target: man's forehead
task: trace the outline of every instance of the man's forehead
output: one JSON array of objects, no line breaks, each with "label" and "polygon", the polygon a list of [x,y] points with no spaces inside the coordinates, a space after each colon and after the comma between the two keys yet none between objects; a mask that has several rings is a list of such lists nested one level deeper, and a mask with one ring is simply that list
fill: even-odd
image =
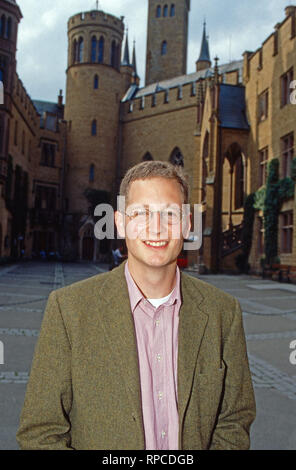
[{"label": "man's forehead", "polygon": [[[171,193],[170,197],[172,200],[165,203],[176,202],[176,197],[178,200],[178,193],[183,199],[183,192],[179,182],[174,178],[168,178],[160,176],[150,177],[152,178],[137,179],[131,182],[129,186],[127,195],[126,199],[131,203],[135,203],[138,201],[141,203],[145,203],[149,204],[152,203],[151,198],[156,197],[155,189],[161,193],[165,198],[165,193]],[[155,187],[157,184],[157,188]]]}]

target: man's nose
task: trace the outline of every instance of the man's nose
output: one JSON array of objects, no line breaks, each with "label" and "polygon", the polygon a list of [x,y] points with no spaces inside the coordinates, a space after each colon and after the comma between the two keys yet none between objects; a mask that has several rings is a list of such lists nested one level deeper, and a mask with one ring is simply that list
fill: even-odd
[{"label": "man's nose", "polygon": [[149,230],[149,232],[154,233],[160,233],[161,231],[161,215],[160,211],[152,211],[150,215]]}]

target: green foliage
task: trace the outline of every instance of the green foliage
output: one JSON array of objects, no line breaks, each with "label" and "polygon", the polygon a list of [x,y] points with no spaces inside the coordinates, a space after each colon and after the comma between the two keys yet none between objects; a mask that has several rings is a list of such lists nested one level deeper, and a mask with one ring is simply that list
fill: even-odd
[{"label": "green foliage", "polygon": [[254,193],[254,203],[253,205],[254,209],[259,210],[263,210],[266,196],[266,186],[264,186]]},{"label": "green foliage", "polygon": [[242,252],[236,258],[236,265],[240,272],[248,273],[249,269],[248,259],[252,244],[252,239],[253,229],[255,210],[254,211],[255,194],[253,193],[248,195],[245,201],[244,208],[243,228],[242,233]]},{"label": "green foliage", "polygon": [[296,157],[294,157],[292,161],[291,170],[291,178],[294,182],[295,184],[296,180]]}]

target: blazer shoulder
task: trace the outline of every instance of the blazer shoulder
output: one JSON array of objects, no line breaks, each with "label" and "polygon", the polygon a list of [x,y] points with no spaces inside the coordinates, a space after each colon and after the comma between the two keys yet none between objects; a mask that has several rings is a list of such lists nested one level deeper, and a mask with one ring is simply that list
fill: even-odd
[{"label": "blazer shoulder", "polygon": [[108,279],[109,280],[111,273],[107,272],[105,273],[100,273],[82,280],[75,282],[63,287],[56,289],[55,292],[58,298],[65,298],[81,296],[86,296],[84,295],[95,291],[97,292],[104,284],[109,285]]}]

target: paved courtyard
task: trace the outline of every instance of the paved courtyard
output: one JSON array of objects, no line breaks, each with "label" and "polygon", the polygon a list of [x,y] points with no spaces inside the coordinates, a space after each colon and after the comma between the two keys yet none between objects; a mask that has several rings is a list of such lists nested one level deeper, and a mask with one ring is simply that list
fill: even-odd
[{"label": "paved courtyard", "polygon": [[[206,275],[200,278],[230,293],[239,299],[242,306],[249,358],[257,402],[257,416],[251,432],[252,449],[262,449],[285,450],[296,449],[296,365],[292,365],[289,360],[291,352],[290,343],[296,339],[296,285],[282,284],[249,276]],[[104,272],[108,266],[83,263],[25,262],[0,268],[0,340],[4,346],[4,364],[1,364],[1,348],[0,346],[0,449],[18,449],[15,437],[28,379],[34,349],[48,296],[51,291],[79,280]]]}]

